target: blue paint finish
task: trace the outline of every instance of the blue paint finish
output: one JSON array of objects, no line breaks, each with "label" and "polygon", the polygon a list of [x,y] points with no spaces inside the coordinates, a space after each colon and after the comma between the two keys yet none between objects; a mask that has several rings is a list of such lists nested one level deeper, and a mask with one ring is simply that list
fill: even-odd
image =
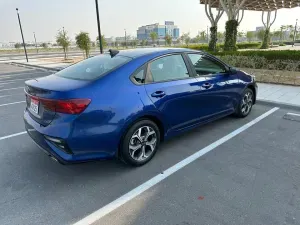
[{"label": "blue paint finish", "polygon": [[[89,105],[80,115],[74,115],[59,113],[50,113],[51,121],[47,124],[43,124],[43,117],[39,120],[33,117],[27,107],[24,113],[24,120],[26,129],[35,142],[42,148],[62,162],[74,162],[90,160],[111,158],[116,156],[122,138],[128,128],[136,121],[144,117],[154,118],[160,122],[164,131],[162,135],[167,139],[184,131],[205,123],[233,113],[241,97],[243,90],[250,85],[257,87],[253,77],[241,71],[236,74],[221,74],[199,77],[191,77],[187,79],[137,85],[131,81],[130,76],[140,67],[155,58],[166,54],[190,52],[198,52],[193,50],[181,49],[166,49],[155,48],[151,49],[120,51],[120,55],[133,58],[132,60],[106,75],[94,81],[81,81],[62,78],[54,75],[25,82],[28,86],[49,91],[42,95],[43,98],[58,99],[66,99],[87,98],[92,100]],[[49,141],[45,139],[45,135],[61,139],[65,141],[72,153],[66,153]],[[166,95],[162,97],[151,97],[157,91],[163,91]],[[207,88],[207,84],[212,85]]]}]

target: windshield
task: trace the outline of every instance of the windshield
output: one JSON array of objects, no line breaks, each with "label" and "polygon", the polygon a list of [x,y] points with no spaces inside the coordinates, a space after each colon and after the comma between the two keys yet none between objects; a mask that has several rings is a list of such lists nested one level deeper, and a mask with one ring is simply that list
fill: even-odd
[{"label": "windshield", "polygon": [[55,75],[66,78],[80,80],[92,80],[96,79],[100,77],[106,73],[130,61],[132,59],[127,57],[121,56],[116,56],[112,58],[109,54],[105,54],[99,56],[93,57],[80,62],[64,69],[56,73]]}]

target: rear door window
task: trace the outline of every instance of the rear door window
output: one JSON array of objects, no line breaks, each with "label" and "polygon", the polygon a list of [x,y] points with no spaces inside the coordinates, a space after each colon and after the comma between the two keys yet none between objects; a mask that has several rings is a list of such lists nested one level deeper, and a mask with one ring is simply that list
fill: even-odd
[{"label": "rear door window", "polygon": [[187,68],[183,58],[182,56],[178,54],[179,55],[171,55],[163,57],[153,61],[149,64],[149,68],[147,81],[148,83],[155,82],[159,82],[172,80],[176,80],[188,78],[190,77],[190,75]]},{"label": "rear door window", "polygon": [[204,55],[200,54],[188,54],[188,56],[190,59],[198,76],[203,76],[213,74],[225,73],[226,71],[225,67],[224,66],[209,58]]},{"label": "rear door window", "polygon": [[63,70],[56,73],[55,75],[66,78],[80,80],[93,80],[98,78],[105,74],[130,61],[131,59],[132,58],[121,56],[116,56],[112,58],[109,54],[104,54],[102,55],[93,57],[85,60],[73,65],[68,67]]}]

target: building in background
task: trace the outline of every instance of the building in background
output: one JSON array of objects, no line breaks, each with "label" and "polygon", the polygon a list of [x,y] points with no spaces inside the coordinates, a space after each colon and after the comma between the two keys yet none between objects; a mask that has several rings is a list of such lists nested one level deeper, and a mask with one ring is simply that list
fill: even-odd
[{"label": "building in background", "polygon": [[108,38],[104,38],[108,46],[113,46],[115,41],[115,38],[114,37],[110,37]]},{"label": "building in background", "polygon": [[159,23],[152,24],[139,27],[137,31],[137,39],[140,40],[151,40],[150,33],[154,32],[157,33],[158,39],[160,41],[165,39],[166,35],[166,34],[171,36],[173,40],[177,40],[179,37],[179,28],[175,25],[173,21],[165,21],[165,24],[163,25],[159,25]]},{"label": "building in background", "polygon": [[255,32],[258,32],[262,30],[265,30],[265,27],[263,26],[259,26],[258,28],[257,26]]}]

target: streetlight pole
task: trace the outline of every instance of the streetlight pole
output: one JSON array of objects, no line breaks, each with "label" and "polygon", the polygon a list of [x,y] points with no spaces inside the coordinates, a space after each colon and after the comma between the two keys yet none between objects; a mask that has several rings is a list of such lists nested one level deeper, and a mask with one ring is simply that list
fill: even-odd
[{"label": "streetlight pole", "polygon": [[18,8],[16,8],[18,18],[20,29],[21,34],[23,43],[24,51],[25,51],[26,61],[28,62],[27,50],[26,49],[24,38],[23,34],[22,27],[19,14]]},{"label": "streetlight pole", "polygon": [[297,31],[297,27],[298,19],[296,19],[295,29],[294,30],[293,43],[293,48],[295,44],[296,35]]},{"label": "streetlight pole", "polygon": [[125,33],[125,46],[127,49],[127,38],[126,29],[124,29]]},{"label": "streetlight pole", "polygon": [[99,41],[100,49],[100,53],[103,54],[102,38],[100,24],[99,14],[98,5],[98,0],[95,0],[96,8],[97,19],[98,33]]},{"label": "streetlight pole", "polygon": [[37,53],[38,53],[38,49],[36,39],[35,32],[33,32],[34,36],[35,44]]}]

